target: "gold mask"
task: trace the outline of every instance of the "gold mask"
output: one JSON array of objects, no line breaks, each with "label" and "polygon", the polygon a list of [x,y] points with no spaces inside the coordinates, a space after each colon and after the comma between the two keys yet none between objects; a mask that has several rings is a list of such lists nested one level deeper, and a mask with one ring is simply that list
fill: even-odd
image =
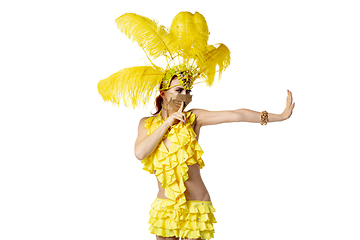
[{"label": "gold mask", "polygon": [[178,111],[181,106],[182,102],[183,100],[184,102],[184,108],[182,109],[185,109],[188,104],[192,101],[192,95],[184,94],[180,94],[177,92],[173,92],[172,94],[171,92],[171,97],[169,102],[168,105],[171,108],[176,111]]}]

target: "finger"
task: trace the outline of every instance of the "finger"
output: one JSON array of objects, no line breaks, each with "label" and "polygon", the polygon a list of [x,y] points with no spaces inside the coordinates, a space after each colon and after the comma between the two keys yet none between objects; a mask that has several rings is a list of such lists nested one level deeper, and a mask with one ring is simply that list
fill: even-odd
[{"label": "finger", "polygon": [[185,124],[185,121],[183,117],[175,116],[175,119]]},{"label": "finger", "polygon": [[186,123],[186,115],[182,113],[181,113],[177,112],[179,113],[174,113],[174,114],[178,120],[183,121],[181,122]]},{"label": "finger", "polygon": [[289,90],[288,89],[288,94],[286,102],[286,105],[287,107],[291,105],[291,102]]},{"label": "finger", "polygon": [[292,101],[293,101],[291,92],[288,90],[288,96],[287,101],[288,99],[288,105],[291,105]]},{"label": "finger", "polygon": [[184,108],[184,101],[182,101],[181,105],[178,111],[178,112],[182,112]]}]

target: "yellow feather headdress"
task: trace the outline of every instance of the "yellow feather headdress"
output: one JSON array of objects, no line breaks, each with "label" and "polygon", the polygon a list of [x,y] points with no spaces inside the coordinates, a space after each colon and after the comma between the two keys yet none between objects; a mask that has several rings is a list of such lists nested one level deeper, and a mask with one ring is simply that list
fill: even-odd
[{"label": "yellow feather headdress", "polygon": [[[118,28],[131,40],[139,45],[144,51],[150,62],[150,66],[141,66],[126,68],[121,70],[105,79],[100,80],[98,84],[98,90],[103,99],[119,105],[121,99],[125,106],[134,108],[140,106],[141,104],[146,105],[153,94],[155,90],[165,90],[169,89],[171,79],[176,75],[183,86],[187,89],[191,89],[195,80],[199,78],[203,79],[207,86],[212,86],[217,72],[219,80],[222,74],[230,63],[230,51],[224,44],[208,45],[209,31],[205,18],[200,13],[180,12],[174,18],[169,30],[154,20],[132,13],[128,13],[124,14],[115,20]],[[165,57],[167,65],[164,69],[155,65],[151,59],[155,60],[160,57]]]}]

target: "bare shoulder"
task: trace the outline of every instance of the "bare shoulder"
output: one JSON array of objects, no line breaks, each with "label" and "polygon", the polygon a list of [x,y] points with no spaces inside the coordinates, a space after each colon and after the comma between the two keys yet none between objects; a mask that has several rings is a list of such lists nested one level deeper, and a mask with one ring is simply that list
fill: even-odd
[{"label": "bare shoulder", "polygon": [[[139,124],[139,130],[142,129],[146,129],[144,125],[145,125],[145,121],[150,118],[152,117],[144,117],[140,119]],[[156,116],[157,115],[153,116],[156,117]]]},{"label": "bare shoulder", "polygon": [[197,125],[199,118],[199,116],[201,120],[201,116],[205,113],[203,112],[207,110],[201,109],[191,109],[187,112],[191,112],[195,115],[195,119],[194,122],[192,126],[193,126],[193,128]]},{"label": "bare shoulder", "polygon": [[144,117],[140,119],[138,129],[138,135],[136,141],[136,143],[142,140],[147,137],[147,136],[148,131],[145,126],[145,121],[151,117]]},{"label": "bare shoulder", "polygon": [[189,112],[193,112],[191,113],[195,114],[197,120],[200,116],[200,118],[209,111],[208,111],[204,109],[190,109]]},{"label": "bare shoulder", "polygon": [[151,117],[144,117],[142,118],[141,118],[139,123],[145,123],[146,120],[150,118]]},{"label": "bare shoulder", "polygon": [[208,110],[200,109],[190,109],[189,112],[191,112],[195,114],[197,116],[201,115]]}]

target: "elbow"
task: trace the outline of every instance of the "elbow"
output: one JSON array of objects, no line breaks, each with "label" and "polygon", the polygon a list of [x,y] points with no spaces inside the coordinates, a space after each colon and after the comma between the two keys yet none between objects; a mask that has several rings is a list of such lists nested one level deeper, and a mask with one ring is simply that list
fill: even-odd
[{"label": "elbow", "polygon": [[135,157],[140,161],[144,159],[145,158],[141,152],[136,150],[135,148],[135,152],[133,153],[135,153]]},{"label": "elbow", "polygon": [[231,112],[233,112],[233,113],[231,117],[231,122],[242,122],[243,120],[243,115],[241,111],[237,110]]},{"label": "elbow", "polygon": [[234,115],[235,122],[246,122],[246,117],[244,109],[239,109],[234,111],[235,113],[235,117]]},{"label": "elbow", "polygon": [[146,158],[148,156],[144,153],[143,149],[140,148],[135,146],[134,151],[135,157],[140,161]]},{"label": "elbow", "polygon": [[138,143],[135,143],[134,148],[134,154],[136,158],[140,161],[144,159],[144,157],[142,153],[141,154],[141,149],[138,145]]}]

